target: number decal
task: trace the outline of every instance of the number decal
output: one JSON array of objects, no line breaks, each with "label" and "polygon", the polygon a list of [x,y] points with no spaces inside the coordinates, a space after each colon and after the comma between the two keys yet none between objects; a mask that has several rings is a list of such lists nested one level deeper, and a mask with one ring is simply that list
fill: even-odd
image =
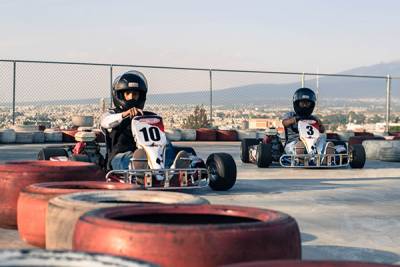
[{"label": "number decal", "polygon": [[307,131],[308,129],[307,134],[311,136],[314,135],[314,131],[312,126],[311,125],[307,125],[306,127]]},{"label": "number decal", "polygon": [[154,142],[159,141],[161,140],[161,136],[158,128],[156,127],[148,127],[150,128],[143,127],[143,128],[139,130],[139,131],[143,133],[144,140],[147,142],[151,141],[150,140]]}]

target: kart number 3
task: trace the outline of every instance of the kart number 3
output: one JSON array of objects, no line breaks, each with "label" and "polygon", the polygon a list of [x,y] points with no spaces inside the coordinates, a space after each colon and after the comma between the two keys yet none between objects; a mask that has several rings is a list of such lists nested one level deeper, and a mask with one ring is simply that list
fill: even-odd
[{"label": "kart number 3", "polygon": [[147,142],[151,141],[156,142],[161,140],[161,137],[159,128],[155,127],[143,127],[143,128],[139,130],[143,135],[145,142]]},{"label": "kart number 3", "polygon": [[307,133],[309,136],[313,136],[314,135],[314,131],[312,126],[311,125],[307,125],[306,127],[307,131]]}]

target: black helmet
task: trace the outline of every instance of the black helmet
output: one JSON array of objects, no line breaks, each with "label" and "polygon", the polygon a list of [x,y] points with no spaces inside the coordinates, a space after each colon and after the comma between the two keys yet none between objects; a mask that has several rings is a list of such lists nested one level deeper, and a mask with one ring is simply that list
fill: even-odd
[{"label": "black helmet", "polygon": [[[311,89],[307,88],[298,88],[294,94],[293,99],[293,106],[295,111],[297,115],[306,117],[311,115],[314,109],[316,101],[316,96],[315,94]],[[308,107],[300,107],[299,102],[302,100],[306,100],[310,102],[312,104]]]},{"label": "black helmet", "polygon": [[[143,110],[146,99],[147,92],[148,90],[147,81],[145,77],[141,72],[132,70],[124,73],[116,78],[113,83],[112,88],[112,96],[114,105],[117,110],[124,111],[134,107],[141,109]],[[123,91],[134,91],[139,92],[139,98],[136,100],[125,100],[123,93]]]}]

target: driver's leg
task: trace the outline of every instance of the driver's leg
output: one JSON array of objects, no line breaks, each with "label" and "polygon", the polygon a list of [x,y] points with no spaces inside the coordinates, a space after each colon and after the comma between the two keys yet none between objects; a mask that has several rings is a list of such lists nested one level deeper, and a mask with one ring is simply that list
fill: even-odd
[{"label": "driver's leg", "polygon": [[125,170],[129,169],[129,166],[130,160],[132,157],[133,153],[129,151],[130,152],[119,153],[114,156],[111,161],[111,166],[113,170]]}]

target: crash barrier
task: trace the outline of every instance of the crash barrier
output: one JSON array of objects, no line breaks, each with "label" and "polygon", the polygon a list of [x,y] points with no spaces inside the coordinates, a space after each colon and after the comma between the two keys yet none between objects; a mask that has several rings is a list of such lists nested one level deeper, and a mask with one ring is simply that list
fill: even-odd
[{"label": "crash barrier", "polygon": [[257,132],[255,131],[238,130],[237,130],[238,134],[238,139],[241,141],[245,139],[252,139],[257,138]]},{"label": "crash barrier", "polygon": [[168,140],[171,141],[180,141],[182,139],[182,135],[181,130],[177,129],[165,129],[165,133]]},{"label": "crash barrier", "polygon": [[396,149],[400,149],[400,140],[365,140],[361,142],[365,149],[367,159],[374,160],[380,160],[381,158],[381,153],[380,153],[382,149],[386,149],[384,153],[390,153],[387,151],[393,151],[393,154],[394,153]]},{"label": "crash barrier", "polygon": [[238,135],[236,131],[234,130],[217,130],[216,133],[216,140],[219,141],[237,141],[238,139]]},{"label": "crash barrier", "polygon": [[93,116],[72,116],[72,124],[77,127],[93,127],[94,121],[94,120]]},{"label": "crash barrier", "polygon": [[196,141],[216,141],[217,139],[217,133],[215,129],[204,128],[200,128],[196,130]]},{"label": "crash barrier", "polygon": [[133,257],[152,262],[167,267],[173,266],[177,267],[182,266],[202,267],[217,266],[239,262],[248,261],[279,259],[301,259],[301,245],[299,228],[295,219],[284,213],[263,209],[236,206],[214,205],[155,205],[139,207],[124,206],[91,211],[80,217],[75,227],[73,246],[74,250],[90,252],[108,253],[121,256]]},{"label": "crash barrier", "polygon": [[379,154],[380,154],[380,158],[378,158],[382,161],[396,162],[400,162],[400,147],[394,147],[390,148],[381,148]]},{"label": "crash barrier", "polygon": [[[265,131],[247,130],[220,130],[205,128],[198,129],[166,129],[165,131],[167,138],[171,141],[241,141],[245,139],[254,138],[262,139],[265,135]],[[79,132],[78,128],[62,130],[48,129],[44,130],[44,134],[42,131],[38,131],[35,126],[35,131],[16,131],[13,129],[6,129],[0,130],[0,143],[45,143],[58,143],[62,142],[71,143],[76,142],[75,138],[75,134]],[[382,140],[384,138],[368,132],[338,132],[336,133],[327,133],[326,135],[328,139],[332,139],[346,141],[350,144],[361,144],[363,140],[377,139]],[[105,143],[105,138],[104,133],[99,129],[92,129],[96,136],[96,141],[100,143]],[[400,133],[391,133],[391,136],[385,136],[385,139],[400,139]],[[284,139],[284,133],[279,135]]]},{"label": "crash barrier", "polygon": [[381,136],[353,136],[348,139],[348,142],[349,146],[356,144],[362,144],[363,141],[368,140],[385,140],[385,138]]},{"label": "crash barrier", "polygon": [[126,205],[161,204],[210,204],[207,200],[203,198],[187,194],[171,192],[145,191],[98,191],[94,192],[77,193],[59,196],[50,200],[48,205],[46,223],[46,249],[72,249],[73,233],[75,225],[81,215],[89,211],[101,208],[105,208]]},{"label": "crash barrier", "polygon": [[16,139],[16,134],[14,130],[12,129],[4,129],[0,130],[0,143],[7,144],[11,143],[15,143]]},{"label": "crash barrier", "polygon": [[196,130],[194,129],[182,129],[181,132],[181,139],[182,137],[181,141],[196,141]]},{"label": "crash barrier", "polygon": [[52,251],[28,249],[23,249],[21,250],[0,250],[0,266],[18,266],[22,267],[35,266],[53,266],[76,267],[88,266],[93,267],[105,267],[109,266],[128,267],[157,267],[157,265],[140,260],[129,258],[131,259],[109,255],[89,253],[66,251]]},{"label": "crash barrier", "polygon": [[25,242],[38,247],[45,248],[45,230],[47,207],[49,199],[61,195],[79,192],[98,190],[127,190],[140,189],[140,187],[136,185],[119,183],[112,183],[92,181],[73,181],[69,182],[55,182],[32,184],[22,189],[19,195],[17,206],[17,225],[20,236]]},{"label": "crash barrier", "polygon": [[45,141],[47,143],[61,143],[63,139],[63,135],[61,131],[57,131],[52,129],[46,129],[45,131],[44,129]]},{"label": "crash barrier", "polygon": [[0,227],[15,229],[17,225],[17,202],[20,191],[25,187],[31,184],[52,181],[64,181],[91,180],[104,181],[105,173],[96,165],[91,163],[72,161],[11,161],[0,164]]},{"label": "crash barrier", "polygon": [[221,266],[222,267],[394,267],[395,265],[375,263],[364,262],[352,261],[339,261],[335,260],[330,261],[326,260],[311,261],[309,260],[305,261],[285,260],[276,260],[272,261],[260,261],[246,262]]}]

